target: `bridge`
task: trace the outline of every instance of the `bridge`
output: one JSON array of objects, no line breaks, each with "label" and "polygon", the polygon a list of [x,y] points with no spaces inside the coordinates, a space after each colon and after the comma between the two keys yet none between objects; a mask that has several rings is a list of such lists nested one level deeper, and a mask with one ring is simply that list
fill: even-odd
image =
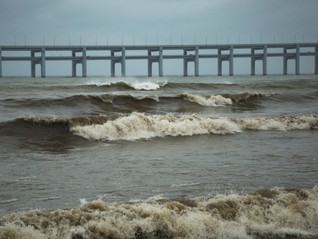
[{"label": "bridge", "polygon": [[[285,76],[288,72],[288,61],[293,60],[295,63],[295,75],[300,74],[300,58],[303,56],[311,56],[314,60],[314,74],[318,74],[318,43],[276,43],[274,44],[210,44],[188,45],[104,45],[94,46],[90,45],[68,46],[55,46],[50,45],[42,46],[0,46],[0,77],[3,77],[3,62],[10,61],[10,62],[23,61],[30,62],[31,72],[31,77],[36,77],[36,65],[40,65],[41,72],[40,73],[41,77],[46,77],[46,61],[70,61],[72,69],[72,77],[76,77],[77,72],[76,69],[77,65],[81,65],[82,69],[82,77],[87,77],[87,61],[110,61],[110,68],[111,76],[115,78],[115,67],[120,64],[121,70],[121,76],[126,76],[126,62],[134,60],[146,60],[148,64],[147,68],[149,77],[153,76],[152,67],[155,62],[158,66],[158,75],[163,77],[163,61],[167,59],[178,59],[183,61],[183,76],[188,76],[188,63],[194,63],[194,75],[198,77],[200,73],[199,66],[200,59],[217,59],[217,74],[221,77],[223,62],[228,62],[228,71],[230,76],[234,76],[234,58],[250,58],[250,63],[251,75],[255,75],[256,71],[256,61],[262,62],[262,71],[263,75],[267,75],[268,69],[267,64],[268,58],[279,57],[283,59],[282,72]],[[56,55],[57,52],[63,52],[63,55]]]}]

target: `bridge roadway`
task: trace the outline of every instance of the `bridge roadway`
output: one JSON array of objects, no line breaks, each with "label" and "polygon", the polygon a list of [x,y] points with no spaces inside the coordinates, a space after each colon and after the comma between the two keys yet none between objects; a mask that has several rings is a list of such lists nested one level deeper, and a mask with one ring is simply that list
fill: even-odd
[{"label": "bridge roadway", "polygon": [[[159,76],[163,76],[163,60],[168,59],[179,59],[183,60],[183,75],[188,76],[188,62],[194,62],[194,75],[199,77],[199,59],[217,59],[218,65],[218,75],[222,75],[222,63],[225,61],[229,62],[229,76],[234,75],[233,68],[234,58],[251,58],[251,75],[255,75],[255,61],[262,61],[263,67],[263,75],[267,75],[267,60],[271,57],[283,57],[283,74],[287,74],[288,60],[295,60],[295,74],[299,74],[300,56],[313,56],[315,68],[313,73],[318,74],[318,43],[290,43],[288,44],[250,44],[202,45],[111,45],[95,46],[91,45],[83,46],[0,46],[0,77],[2,77],[2,62],[7,61],[29,61],[31,64],[31,76],[36,77],[36,64],[41,65],[41,77],[46,77],[45,65],[46,61],[70,61],[72,64],[72,76],[76,77],[76,68],[77,64],[82,64],[82,77],[87,77],[87,61],[98,60],[105,60],[111,62],[111,76],[115,77],[115,64],[121,65],[121,75],[126,76],[126,61],[131,60],[148,60],[148,76],[152,76],[152,63],[158,63],[159,71]],[[58,52],[69,52],[70,54],[65,56],[51,55]],[[102,55],[91,55],[97,52],[102,52]],[[133,52],[136,54],[136,50],[139,54],[135,55],[126,54]],[[206,53],[210,50],[214,54]],[[181,51],[177,55],[175,51]],[[143,52],[142,56],[139,52]]]}]

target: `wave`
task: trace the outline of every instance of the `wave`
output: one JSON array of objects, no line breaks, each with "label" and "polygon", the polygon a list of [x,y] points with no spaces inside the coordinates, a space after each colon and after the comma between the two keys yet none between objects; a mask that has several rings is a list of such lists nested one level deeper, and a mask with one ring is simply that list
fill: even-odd
[{"label": "wave", "polygon": [[179,115],[170,113],[165,115],[148,115],[144,113],[132,113],[132,114],[108,121],[102,124],[95,125],[77,126],[71,127],[70,130],[75,134],[90,140],[107,140],[111,141],[122,140],[128,140],[149,139],[154,137],[177,136],[188,136],[208,134],[232,134],[240,132],[244,130],[293,130],[318,129],[318,115],[312,115],[291,116],[271,117],[243,118],[221,118],[205,117],[193,114],[191,115]]},{"label": "wave", "polygon": [[183,96],[183,98],[188,101],[196,103],[202,106],[212,106],[216,107],[219,106],[223,106],[232,104],[232,102],[231,98],[226,98],[220,95],[213,96],[215,95],[207,96],[196,95],[192,94],[186,93],[181,95]]},{"label": "wave", "polygon": [[258,239],[269,238],[280,239],[284,238],[313,239],[318,237],[318,187],[316,186],[312,189],[294,189],[272,188],[263,189],[250,194],[241,195],[237,194],[221,195],[211,198],[206,197],[169,199],[160,197],[155,197],[144,200],[137,200],[120,203],[109,203],[101,198],[88,202],[83,198],[79,207],[68,209],[58,209],[52,210],[42,209],[6,214],[0,220],[0,239],[32,238],[36,239],[49,238],[72,239],[111,238],[118,239],[167,238],[171,239],[178,238],[216,238],[237,239],[254,238]]},{"label": "wave", "polygon": [[44,136],[49,134],[66,136],[66,133],[90,140],[112,141],[125,140],[130,141],[160,137],[172,136],[176,137],[181,136],[189,136],[209,134],[222,134],[222,135],[239,133],[245,130],[273,130],[277,131],[298,130],[314,130],[318,129],[318,116],[313,114],[309,115],[292,115],[269,117],[232,118],[220,117],[211,117],[194,114],[176,114],[170,113],[162,115],[154,115],[134,112],[127,115],[118,114],[106,115],[97,115],[66,118],[48,118],[32,116],[24,117],[20,117],[13,120],[0,123],[0,135],[7,135]]},{"label": "wave", "polygon": [[122,81],[106,82],[96,81],[92,81],[87,83],[83,85],[77,85],[81,87],[85,86],[90,87],[111,88],[115,88],[125,90],[125,89],[144,90],[156,90],[161,88],[174,89],[189,89],[194,90],[211,89],[215,89],[227,87],[241,87],[243,84],[229,83],[224,83],[218,82],[220,83],[213,82],[209,83],[195,82],[169,82],[167,79],[154,82],[152,81],[143,81],[138,79],[134,80]]},{"label": "wave", "polygon": [[124,90],[125,89],[144,90],[157,90],[162,87],[163,87],[169,83],[167,81],[161,82],[153,82],[145,81],[141,82],[139,81],[129,82],[119,81],[117,82],[109,82],[101,83],[103,82],[94,83],[90,83],[86,84],[86,86],[93,87],[99,87],[116,88]]},{"label": "wave", "polygon": [[255,99],[256,98],[269,96],[264,94],[258,93],[253,93],[246,92],[242,93],[234,94],[225,93],[227,94],[213,95],[206,96],[193,94],[186,93],[179,95],[182,96],[185,100],[196,103],[202,106],[214,106],[214,107],[230,105],[234,103],[237,103]]},{"label": "wave", "polygon": [[101,102],[102,103],[112,103],[113,98],[112,94],[96,95],[86,95],[82,94],[80,95],[76,95],[60,98],[42,98],[20,99],[16,99],[10,98],[2,100],[2,105],[8,106],[21,107],[45,107],[58,105],[61,106],[72,106],[86,102],[97,103]]},{"label": "wave", "polygon": [[181,116],[173,114],[161,115],[147,115],[143,113],[133,113],[129,115],[121,117],[115,120],[107,122],[101,125],[77,126],[71,128],[71,131],[75,134],[91,140],[108,140],[112,141],[121,140],[128,140],[147,139],[155,137],[174,136],[187,136],[213,133],[218,134],[233,133],[241,131],[236,125],[231,123],[231,122],[220,119],[205,118],[195,115],[183,115]]},{"label": "wave", "polygon": [[134,83],[129,83],[127,84],[133,88],[133,89],[138,90],[156,90],[160,88],[160,87],[165,85],[167,83],[157,84],[159,83],[145,82],[132,82]]},{"label": "wave", "polygon": [[185,93],[173,95],[162,95],[154,94],[150,95],[122,94],[91,94],[87,95],[83,94],[74,95],[60,98],[45,98],[23,99],[14,99],[10,98],[1,100],[1,104],[10,107],[35,107],[33,108],[42,107],[62,106],[71,107],[78,105],[81,106],[86,103],[103,107],[108,104],[113,104],[130,105],[134,102],[139,106],[145,105],[151,101],[159,103],[163,100],[170,100],[172,104],[174,101],[181,100],[188,102],[195,103],[201,106],[216,107],[220,107],[230,105],[234,102],[235,103],[241,102],[264,96],[263,94],[245,92],[240,94],[231,94],[209,95],[202,95],[190,93]]},{"label": "wave", "polygon": [[114,116],[105,116],[97,115],[95,116],[87,116],[67,118],[59,117],[45,117],[29,116],[19,117],[13,120],[8,121],[4,122],[0,122],[0,129],[20,127],[25,127],[27,128],[31,126],[39,126],[46,127],[59,126],[63,127],[70,128],[73,126],[81,126],[88,125],[101,124],[107,122],[107,120],[111,120],[114,119]]},{"label": "wave", "polygon": [[[90,81],[85,83],[81,83],[73,85],[53,86],[48,86],[52,90],[69,88],[72,89],[77,88],[78,90],[85,89],[103,90],[112,91],[125,91],[129,90],[138,91],[144,91],[167,90],[174,90],[189,91],[196,90],[194,91],[208,90],[212,91],[217,89],[221,90],[225,90],[242,89],[242,84],[230,83],[217,83],[213,82],[209,83],[195,82],[170,82],[166,79],[158,81],[146,81],[135,79],[137,80],[105,81],[107,82],[99,81]],[[261,89],[256,86],[252,89]]]}]

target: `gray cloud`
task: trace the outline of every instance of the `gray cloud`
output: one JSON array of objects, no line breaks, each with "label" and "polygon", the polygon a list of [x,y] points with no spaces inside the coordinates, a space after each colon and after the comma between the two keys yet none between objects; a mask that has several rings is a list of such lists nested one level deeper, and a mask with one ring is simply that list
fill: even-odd
[{"label": "gray cloud", "polygon": [[[289,42],[318,41],[318,31],[316,23],[318,4],[317,0],[192,0],[57,0],[0,0],[0,45],[7,44],[78,44],[151,44],[212,43]],[[4,63],[9,65],[3,68],[9,72],[11,68],[14,75],[18,72],[14,64]],[[21,64],[19,68],[29,70],[29,63]],[[128,63],[129,72],[136,71],[136,67]],[[165,68],[173,68],[173,64],[166,63]],[[97,68],[95,61],[93,65],[89,65],[89,69]],[[64,65],[59,65],[61,73]],[[137,74],[144,73],[142,68]],[[56,69],[51,66],[47,69]]]},{"label": "gray cloud", "polygon": [[179,42],[181,38],[185,41],[193,41],[193,37],[200,41],[207,39],[214,42],[217,36],[220,41],[235,41],[239,38],[246,41],[252,35],[255,40],[261,37],[272,39],[274,34],[279,38],[285,37],[285,40],[296,37],[300,39],[304,36],[311,40],[316,38],[317,30],[315,25],[316,11],[318,4],[317,0],[282,0],[278,1],[270,0],[265,1],[259,0],[212,0],[101,0],[58,0],[54,1],[46,0],[2,0],[0,4],[0,28],[1,32],[0,43],[9,43],[15,37],[21,41],[27,37],[29,43],[42,41],[43,36],[52,41],[53,36],[61,41],[65,41],[70,38],[90,42],[98,40],[103,42],[107,38],[115,43],[121,43],[122,37],[126,41],[132,41],[133,37],[137,41],[142,41],[146,38],[150,40],[156,38],[161,42],[165,41],[169,38]]}]

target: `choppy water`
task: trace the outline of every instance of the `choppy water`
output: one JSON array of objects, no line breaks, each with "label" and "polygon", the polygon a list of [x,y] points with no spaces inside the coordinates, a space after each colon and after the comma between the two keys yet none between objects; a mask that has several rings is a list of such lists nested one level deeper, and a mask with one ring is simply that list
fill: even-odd
[{"label": "choppy water", "polygon": [[318,132],[318,76],[240,76],[236,77],[92,78],[49,78],[41,79],[19,78],[0,78],[0,238],[283,238],[287,237],[296,238],[318,235]]}]

